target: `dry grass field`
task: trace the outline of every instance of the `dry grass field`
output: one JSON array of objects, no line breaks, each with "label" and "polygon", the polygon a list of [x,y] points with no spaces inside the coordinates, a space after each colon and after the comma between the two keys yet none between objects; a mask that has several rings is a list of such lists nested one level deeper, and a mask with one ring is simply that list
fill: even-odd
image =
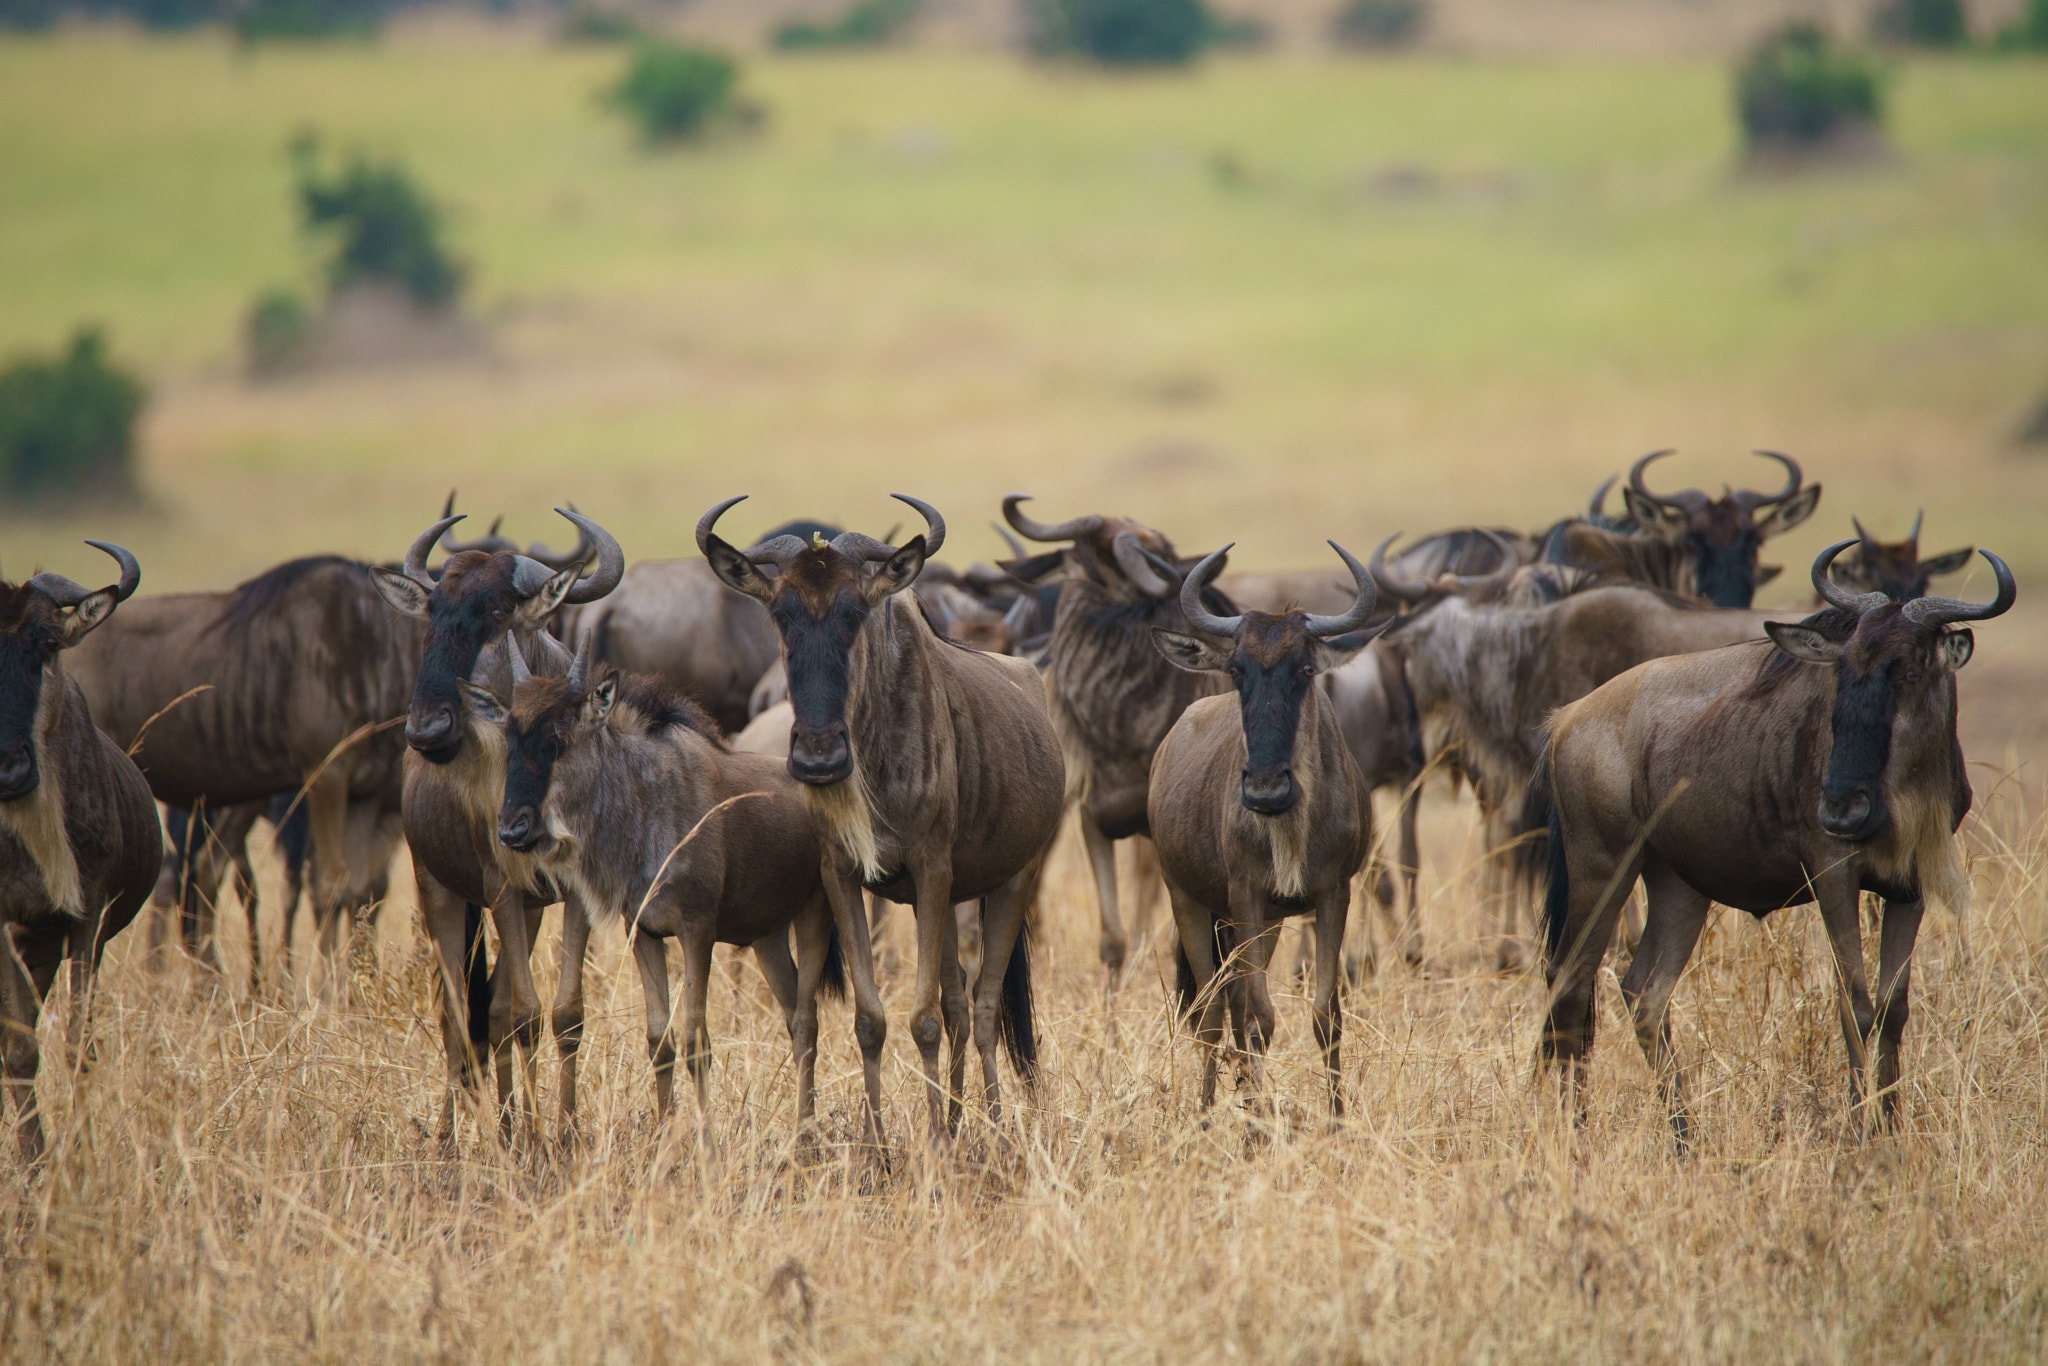
[{"label": "dry grass field", "polygon": [[[597,936],[579,1147],[499,1143],[491,1115],[462,1119],[453,1157],[431,1139],[443,1072],[408,871],[380,921],[378,966],[335,1004],[278,984],[251,998],[238,910],[225,909],[227,981],[146,972],[135,932],[110,953],[89,1074],[62,1066],[63,1001],[45,1023],[49,1157],[31,1172],[0,1144],[0,1361],[1559,1361],[2037,1361],[2048,1347],[2048,810],[2048,610],[2048,466],[2007,444],[2048,373],[2048,84],[2039,63],[1914,62],[1893,85],[1895,161],[1867,173],[1761,183],[1736,174],[1723,68],[1698,59],[1217,60],[1192,75],[1116,81],[950,54],[756,63],[747,82],[775,111],[761,140],[651,157],[595,105],[617,55],[437,30],[374,48],[235,53],[214,38],[0,40],[0,348],[49,347],[79,318],[101,319],[155,388],[141,459],[147,508],[9,521],[5,570],[98,568],[87,534],[133,546],[149,591],[223,586],[296,553],[397,556],[451,485],[522,538],[561,534],[546,507],[572,497],[640,557],[682,553],[703,506],[750,489],[735,535],[804,514],[882,530],[899,487],[940,505],[962,560],[998,549],[984,522],[1010,487],[1037,491],[1045,516],[1124,511],[1259,568],[1459,521],[1547,522],[1644,449],[1680,444],[1670,478],[1719,488],[1764,444],[1794,452],[1828,488],[1819,515],[1766,556],[1792,568],[1764,601],[1791,602],[1810,557],[1858,516],[1887,531],[1927,507],[1929,548],[1989,544],[2021,573],[2021,608],[1980,630],[1961,705],[1979,808],[1965,828],[1977,901],[1969,960],[1945,911],[1922,931],[1901,1132],[1857,1138],[1825,944],[1812,911],[1717,916],[1674,1005],[1699,1099],[1695,1155],[1678,1160],[1608,979],[1589,1127],[1560,1125],[1533,1068],[1542,986],[1489,972],[1470,808],[1433,793],[1425,817],[1427,970],[1386,963],[1345,997],[1346,1123],[1328,1127],[1299,989],[1282,983],[1272,1120],[1233,1097],[1199,1114],[1195,1048],[1173,1028],[1164,957],[1147,957],[1111,1017],[1100,997],[1092,895],[1069,849],[1056,855],[1037,949],[1044,1082],[1018,1113],[935,1154],[917,1139],[922,1099],[892,974],[888,1170],[856,1160],[858,1057],[843,1006],[825,1012],[818,1161],[795,1161],[787,1044],[751,966],[714,984],[710,1125],[655,1126],[638,988],[616,928]],[[257,288],[314,274],[292,234],[283,141],[303,123],[409,161],[450,204],[492,356],[478,365],[245,382],[235,327]],[[555,1103],[552,1045],[539,1066],[542,1115]]]}]

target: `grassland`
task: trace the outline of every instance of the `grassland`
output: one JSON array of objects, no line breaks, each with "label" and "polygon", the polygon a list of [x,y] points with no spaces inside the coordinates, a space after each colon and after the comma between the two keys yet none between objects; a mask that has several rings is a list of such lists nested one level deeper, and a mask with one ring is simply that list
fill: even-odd
[{"label": "grassland", "polygon": [[[395,555],[449,487],[538,537],[549,504],[573,497],[639,556],[681,552],[705,503],[751,489],[738,531],[799,512],[885,523],[889,489],[919,491],[952,516],[961,557],[995,548],[980,524],[1009,487],[1036,490],[1050,515],[1115,508],[1168,527],[1186,548],[1237,538],[1246,565],[1299,563],[1330,533],[1359,546],[1401,526],[1545,521],[1639,451],[1677,443],[1689,481],[1741,480],[1751,445],[1792,450],[1829,489],[1820,516],[1772,553],[1795,567],[1857,514],[1891,527],[1925,504],[1936,549],[1971,539],[2006,551],[2034,593],[2048,467],[2014,455],[2005,436],[2048,379],[2048,84],[2038,63],[1915,62],[1896,79],[1893,165],[1785,182],[1740,177],[1719,67],[1680,61],[1221,61],[1191,75],[1116,81],[960,55],[755,63],[747,80],[774,112],[763,136],[666,156],[641,152],[592,99],[618,58],[471,36],[239,57],[211,38],[0,41],[0,349],[48,345],[81,318],[103,319],[157,388],[143,455],[152,511],[12,521],[5,566],[79,569],[89,533],[131,543],[153,589],[220,585],[296,552]],[[1677,1001],[1681,1054],[1698,1072],[1700,1152],[1675,1160],[1611,990],[1604,999],[1591,1126],[1573,1140],[1530,1079],[1540,987],[1483,973],[1468,811],[1433,798],[1425,830],[1431,973],[1390,966],[1347,996],[1348,1124],[1326,1132],[1302,1002],[1282,998],[1275,1125],[1194,1109],[1194,1050],[1174,1034],[1161,981],[1139,974],[1112,1024],[1097,994],[1091,896],[1065,853],[1053,869],[1039,968],[1048,1077],[1018,1123],[931,1158],[911,1138],[917,1083],[899,1032],[888,1053],[893,1169],[869,1181],[849,1154],[859,1076],[844,1011],[827,1012],[820,1166],[791,1163],[786,1050],[749,972],[715,990],[711,1143],[653,1126],[637,987],[612,930],[594,976],[582,1152],[507,1151],[467,1118],[451,1161],[429,1139],[441,1064],[408,890],[382,919],[382,970],[337,1007],[146,974],[126,939],[111,957],[92,1073],[45,1070],[54,1150],[39,1174],[0,1152],[0,1360],[726,1361],[2039,1360],[2048,1328],[2048,970],[2038,781],[2048,617],[1986,625],[1963,698],[1981,810],[1970,826],[1977,954],[1962,959],[1947,914],[1930,917],[1917,970],[1903,1132],[1855,1140],[1825,949],[1810,912],[1718,917]],[[305,124],[411,161],[451,206],[495,355],[489,364],[246,385],[234,360],[238,313],[260,285],[312,278],[293,236],[283,142]],[[246,960],[229,911],[230,980]]]}]

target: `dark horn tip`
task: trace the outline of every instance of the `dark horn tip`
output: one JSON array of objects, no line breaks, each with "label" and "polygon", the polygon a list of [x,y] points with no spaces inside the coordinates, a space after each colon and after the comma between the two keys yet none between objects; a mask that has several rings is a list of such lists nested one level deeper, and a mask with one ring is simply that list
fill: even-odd
[{"label": "dark horn tip", "polygon": [[120,568],[120,574],[115,589],[118,601],[124,601],[133,594],[139,584],[140,574],[139,562],[133,554],[125,548],[112,542],[88,539],[86,543],[115,559]]}]

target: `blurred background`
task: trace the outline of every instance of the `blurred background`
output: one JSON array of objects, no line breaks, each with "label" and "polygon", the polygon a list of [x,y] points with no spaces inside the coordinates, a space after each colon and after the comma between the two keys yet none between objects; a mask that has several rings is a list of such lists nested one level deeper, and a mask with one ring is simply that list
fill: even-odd
[{"label": "blurred background", "polygon": [[[1678,446],[1657,486],[1775,485],[1754,446],[1790,452],[1826,490],[1817,516],[1766,552],[1789,569],[1759,601],[1803,600],[1806,562],[1857,518],[1889,538],[1925,509],[1924,550],[1990,545],[2021,573],[2021,611],[1983,633],[1965,720],[1995,744],[2039,740],[2048,638],[2048,438],[2048,0],[703,0],[492,7],[323,0],[0,0],[0,437],[5,573],[101,571],[83,536],[119,539],[142,557],[145,591],[224,586],[304,552],[394,559],[445,499],[520,539],[568,539],[549,507],[574,499],[640,558],[692,554],[690,526],[715,499],[753,494],[728,520],[736,538],[799,515],[884,531],[899,489],[934,501],[953,523],[949,559],[994,558],[1000,495],[1034,492],[1040,516],[1125,513],[1166,530],[1186,552],[1236,539],[1245,569],[1317,563],[1330,535],[1362,551],[1387,533],[1478,522],[1534,529],[1584,507],[1595,485],[1649,449]],[[1989,594],[1982,572],[1950,592]]]}]

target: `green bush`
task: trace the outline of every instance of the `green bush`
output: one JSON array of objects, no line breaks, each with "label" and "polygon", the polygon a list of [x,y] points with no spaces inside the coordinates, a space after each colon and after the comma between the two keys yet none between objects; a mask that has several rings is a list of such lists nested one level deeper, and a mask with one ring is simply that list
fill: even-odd
[{"label": "green bush", "polygon": [[331,178],[321,179],[318,140],[307,134],[294,141],[291,151],[305,227],[309,233],[331,232],[337,242],[328,270],[331,289],[338,291],[359,281],[380,281],[400,287],[423,308],[444,308],[454,303],[463,283],[463,269],[441,242],[441,213],[414,181],[409,171],[398,161],[374,162],[358,151]]},{"label": "green bush", "polygon": [[1199,54],[1214,30],[1203,0],[1041,0],[1036,7],[1033,44],[1043,54],[1071,53],[1106,65],[1124,66],[1185,64]]},{"label": "green bush", "polygon": [[1996,46],[2001,51],[2048,51],[2048,0],[2030,0],[2023,12],[1997,35]]},{"label": "green bush", "polygon": [[9,497],[28,499],[74,494],[125,494],[133,490],[134,425],[146,398],[142,384],[107,360],[104,341],[98,329],[86,328],[76,333],[65,355],[55,359],[23,357],[0,373],[0,483]]},{"label": "green bush", "polygon": [[273,287],[258,295],[245,319],[244,338],[251,372],[260,375],[276,374],[289,369],[295,362],[310,325],[310,315],[306,304],[295,291]]},{"label": "green bush", "polygon": [[1885,0],[1872,15],[1872,29],[1877,38],[1904,45],[1933,48],[1951,48],[1969,45],[1969,33],[1961,0]]},{"label": "green bush", "polygon": [[1874,125],[1881,118],[1881,88],[1875,71],[1856,55],[1834,49],[1820,28],[1797,22],[1769,36],[1753,50],[1737,71],[1735,89],[1738,114],[1751,148],[1814,146],[1846,127]]},{"label": "green bush", "polygon": [[629,43],[649,37],[642,24],[632,16],[616,11],[585,4],[572,7],[564,17],[560,33],[562,41],[582,43]]},{"label": "green bush", "polygon": [[0,0],[0,29],[20,31],[39,31],[47,28],[55,22],[62,9],[62,0]]},{"label": "green bush", "polygon": [[1259,18],[1212,16],[1204,45],[1213,49],[1244,51],[1255,51],[1267,48],[1272,42],[1271,28]]},{"label": "green bush", "polygon": [[238,37],[245,43],[284,40],[318,40],[334,38],[371,39],[377,35],[384,17],[384,5],[377,0],[256,0],[237,14],[233,22]]},{"label": "green bush", "polygon": [[774,32],[771,43],[778,50],[795,51],[837,48],[882,46],[896,39],[916,16],[921,0],[859,0],[837,19],[825,23],[794,23],[783,25]]},{"label": "green bush", "polygon": [[637,123],[645,140],[654,143],[693,138],[741,112],[735,96],[739,68],[730,58],[711,50],[652,41],[635,43],[627,72],[604,96],[610,105]]},{"label": "green bush", "polygon": [[1426,0],[1350,0],[1337,11],[1332,23],[1331,37],[1339,46],[1357,48],[1388,48],[1410,45],[1420,37],[1428,19]]}]

